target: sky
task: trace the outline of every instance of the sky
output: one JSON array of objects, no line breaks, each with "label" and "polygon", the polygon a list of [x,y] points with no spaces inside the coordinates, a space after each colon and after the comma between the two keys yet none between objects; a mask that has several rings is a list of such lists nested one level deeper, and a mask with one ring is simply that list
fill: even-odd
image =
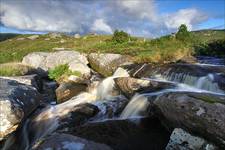
[{"label": "sky", "polygon": [[212,29],[225,29],[225,0],[0,0],[0,32],[7,33],[36,33],[57,32],[74,33],[85,34],[89,33],[110,34],[116,29],[123,30],[132,35],[148,37],[156,37],[176,32],[178,27],[182,24],[186,24],[189,30]]}]

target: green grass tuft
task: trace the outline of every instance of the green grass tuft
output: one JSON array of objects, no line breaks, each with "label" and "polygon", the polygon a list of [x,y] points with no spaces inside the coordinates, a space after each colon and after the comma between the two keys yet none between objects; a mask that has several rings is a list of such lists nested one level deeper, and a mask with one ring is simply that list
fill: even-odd
[{"label": "green grass tuft", "polygon": [[48,73],[49,78],[57,81],[61,79],[59,78],[65,77],[69,77],[67,76],[74,75],[80,77],[81,75],[81,73],[77,71],[73,71],[69,70],[69,68],[68,64],[65,64],[57,66],[54,68],[49,70],[49,75]]}]

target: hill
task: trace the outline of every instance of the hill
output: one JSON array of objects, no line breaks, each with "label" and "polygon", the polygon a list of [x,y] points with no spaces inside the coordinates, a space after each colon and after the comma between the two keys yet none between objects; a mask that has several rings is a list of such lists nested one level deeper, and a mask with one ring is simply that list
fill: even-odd
[{"label": "hill", "polygon": [[[217,41],[222,41],[222,44],[224,44],[225,38],[225,30],[202,30],[192,32],[192,37],[190,41],[181,41],[176,39],[173,35],[169,35],[165,36],[155,39],[149,39],[132,37],[128,42],[120,43],[116,43],[112,41],[112,35],[87,35],[76,38],[72,36],[56,33],[45,34],[39,35],[17,35],[9,39],[0,42],[0,63],[12,62],[16,61],[20,61],[26,54],[37,51],[54,51],[62,49],[70,49],[79,51],[87,53],[96,52],[107,52],[124,54],[134,56],[135,60],[139,62],[151,62],[155,63],[162,62],[170,62],[176,61],[184,57],[188,57],[194,54],[201,54],[203,48],[204,50],[208,48],[208,44]],[[219,55],[224,55],[224,53],[221,46],[219,52],[223,51],[223,53]],[[214,56],[218,53],[213,53]]]},{"label": "hill", "polygon": [[0,43],[1,41],[5,41],[5,40],[13,38],[19,35],[20,34],[8,33],[0,33]]}]

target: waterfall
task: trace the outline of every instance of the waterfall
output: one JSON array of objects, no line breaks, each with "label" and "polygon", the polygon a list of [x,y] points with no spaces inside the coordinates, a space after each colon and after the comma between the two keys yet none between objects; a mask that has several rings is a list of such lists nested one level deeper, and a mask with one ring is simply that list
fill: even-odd
[{"label": "waterfall", "polygon": [[197,81],[195,85],[196,88],[203,89],[214,92],[220,93],[224,93],[222,90],[221,91],[217,83],[215,82],[214,81],[214,76],[213,74],[209,74],[206,76],[200,77]]},{"label": "waterfall", "polygon": [[216,74],[214,74],[210,73],[205,76],[198,77],[190,75],[186,73],[180,73],[170,72],[172,73],[167,73],[163,75],[159,74],[155,75],[154,78],[165,81],[171,81],[179,83],[182,83],[188,85],[197,89],[205,90],[207,91],[219,93],[224,94],[224,91],[220,89],[220,88],[218,84],[214,79]]},{"label": "waterfall", "polygon": [[115,82],[114,83],[114,78],[123,77],[128,77],[129,75],[127,71],[121,68],[118,68],[113,75],[114,76],[108,77],[102,81],[98,87],[97,88],[97,99],[103,100],[104,99],[111,99],[114,88]]},{"label": "waterfall", "polygon": [[137,94],[133,96],[131,100],[128,104],[123,111],[120,116],[120,118],[124,119],[132,117],[136,117],[140,115],[141,113],[146,112],[147,109],[149,104],[147,97],[146,97],[143,95],[141,95]]}]

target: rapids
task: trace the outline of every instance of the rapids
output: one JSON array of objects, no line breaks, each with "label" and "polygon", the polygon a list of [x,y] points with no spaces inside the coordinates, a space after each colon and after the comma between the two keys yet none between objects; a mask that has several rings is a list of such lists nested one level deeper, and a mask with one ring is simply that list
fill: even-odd
[{"label": "rapids", "polygon": [[[127,77],[129,76],[128,72],[121,68],[120,68],[110,77],[108,77],[101,81],[99,85],[90,91],[88,92],[84,92],[63,103],[55,105],[50,105],[46,107],[32,117],[28,119],[23,123],[21,135],[19,141],[23,142],[18,149],[21,150],[27,150],[31,148],[37,141],[55,131],[59,127],[60,123],[60,119],[68,114],[70,109],[79,104],[84,103],[91,103],[99,107],[100,111],[99,115],[103,118],[102,116],[106,110],[107,105],[103,105],[103,102],[113,100],[114,98],[113,92],[115,87],[114,79],[120,77]],[[215,78],[218,74],[213,73],[209,73],[203,76],[197,77],[185,72],[181,73],[174,72],[169,69],[162,73],[156,71],[155,75],[146,80],[151,80],[167,82],[172,82],[176,84],[176,87],[172,89],[166,89],[152,93],[136,94],[133,96],[122,112],[119,117],[120,119],[124,119],[136,117],[140,117],[146,114],[148,107],[150,104],[148,97],[154,96],[158,96],[166,92],[175,92],[184,91],[204,93],[210,93],[224,95],[224,91],[219,88],[218,82],[215,82]],[[13,135],[6,140],[3,150],[10,150],[11,145],[19,138]],[[110,104],[113,108],[115,103],[112,101]],[[29,135],[32,130],[32,137]]]}]

